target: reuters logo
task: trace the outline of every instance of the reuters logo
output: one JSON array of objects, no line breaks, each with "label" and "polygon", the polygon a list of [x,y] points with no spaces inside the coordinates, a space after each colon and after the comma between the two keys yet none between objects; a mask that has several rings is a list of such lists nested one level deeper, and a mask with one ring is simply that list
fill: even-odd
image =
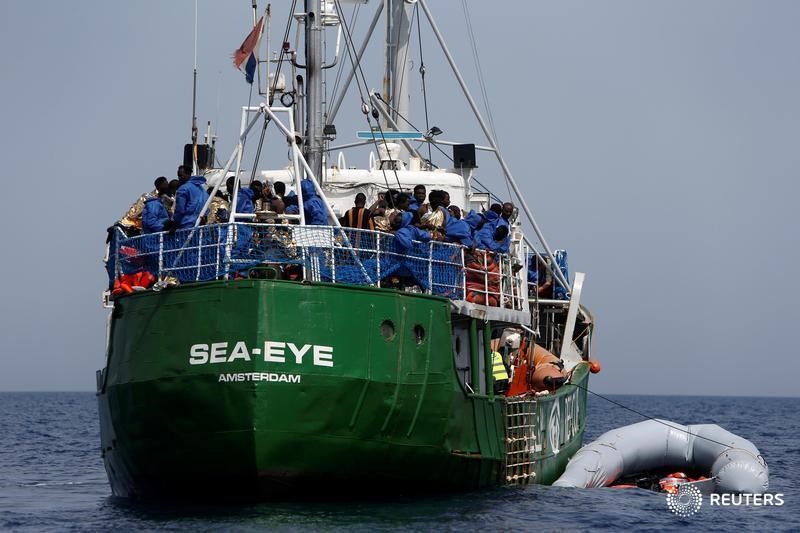
[{"label": "reuters logo", "polygon": [[667,505],[671,512],[683,518],[687,518],[698,512],[702,505],[702,495],[700,490],[695,486],[688,484],[683,484],[678,487],[676,491],[667,495]]}]

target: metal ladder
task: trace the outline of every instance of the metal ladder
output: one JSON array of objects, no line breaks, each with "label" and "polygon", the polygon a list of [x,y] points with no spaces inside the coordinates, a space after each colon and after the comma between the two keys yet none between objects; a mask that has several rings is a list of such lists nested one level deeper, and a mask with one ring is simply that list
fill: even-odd
[{"label": "metal ladder", "polygon": [[536,475],[534,471],[534,454],[536,447],[536,434],[537,418],[536,401],[532,399],[506,399],[505,407],[505,483],[511,485],[527,485],[534,482]]}]

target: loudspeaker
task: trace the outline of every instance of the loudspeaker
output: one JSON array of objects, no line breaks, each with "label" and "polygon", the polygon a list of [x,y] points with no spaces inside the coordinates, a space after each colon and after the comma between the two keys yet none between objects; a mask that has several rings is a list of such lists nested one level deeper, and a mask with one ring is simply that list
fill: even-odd
[{"label": "loudspeaker", "polygon": [[453,160],[454,168],[477,168],[476,161],[476,153],[474,144],[453,145]]},{"label": "loudspeaker", "polygon": [[[213,151],[209,145],[205,144],[197,144],[197,159],[198,167],[200,170],[210,168],[213,166]],[[183,164],[193,169],[193,144],[186,144],[184,147]]]}]

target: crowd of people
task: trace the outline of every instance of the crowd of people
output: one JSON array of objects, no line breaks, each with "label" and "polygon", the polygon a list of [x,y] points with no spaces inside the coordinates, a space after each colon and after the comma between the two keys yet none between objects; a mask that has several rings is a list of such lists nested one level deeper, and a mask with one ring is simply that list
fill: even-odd
[{"label": "crowd of people", "polygon": [[[169,180],[163,175],[154,181],[154,190],[141,195],[116,224],[128,237],[165,231],[172,231],[194,227],[199,217],[201,224],[215,224],[229,222],[231,212],[230,206],[234,197],[235,177],[228,177],[225,190],[217,190],[203,215],[203,209],[213,191],[213,187],[208,187],[204,176],[191,175],[191,168],[181,164],[177,171],[177,179]],[[278,181],[272,185],[255,180],[247,187],[238,189],[236,196],[237,213],[245,215],[268,211],[278,215],[299,213],[297,194],[292,191],[287,192],[285,183]],[[304,206],[308,223],[325,224],[326,219],[324,206],[313,190],[313,184],[308,183],[312,190],[306,193],[306,181],[303,185],[304,199],[308,197]],[[236,218],[240,222],[253,220],[245,216]]]},{"label": "crowd of people", "polygon": [[[499,305],[500,277],[496,254],[509,253],[512,221],[516,210],[512,202],[492,204],[487,211],[470,210],[467,214],[458,206],[451,204],[449,193],[436,189],[428,191],[425,185],[416,185],[412,194],[392,189],[381,192],[369,207],[365,193],[356,194],[353,208],[348,209],[339,220],[341,227],[377,231],[393,234],[394,249],[400,254],[410,253],[414,243],[435,241],[458,244],[465,248],[467,300],[488,305]],[[221,224],[231,221],[231,203],[236,201],[235,222],[266,221],[279,224],[297,223],[299,218],[285,215],[299,215],[301,203],[296,194],[279,181],[272,183],[253,180],[248,186],[236,189],[235,177],[228,177],[224,188],[209,188],[203,176],[192,175],[190,167],[182,165],[177,169],[177,179],[156,178],[153,191],[140,196],[116,224],[128,237],[165,231],[173,232],[200,224]],[[306,225],[330,225],[329,212],[311,180],[303,180],[301,184],[302,207]],[[415,280],[390,280],[389,286],[406,287]],[[244,227],[236,239],[245,241],[250,234]]]},{"label": "crowd of people", "polygon": [[450,204],[450,195],[444,190],[432,190],[428,193],[425,185],[417,185],[413,190],[413,195],[391,189],[379,195],[370,207],[366,206],[366,197],[362,192],[356,195],[354,204],[339,221],[345,227],[393,232],[400,249],[408,249],[413,241],[427,242],[433,240],[460,244],[471,249],[479,249],[497,253],[509,253],[511,221],[515,206],[510,202],[492,205],[487,212],[470,211],[465,216],[459,206]]},{"label": "crowd of people", "polygon": [[[365,193],[357,193],[353,208],[346,211],[339,221],[343,227],[383,231],[394,234],[401,249],[408,249],[413,241],[443,241],[497,253],[509,253],[511,220],[515,206],[510,202],[492,205],[488,211],[463,213],[459,206],[451,205],[449,193],[441,190],[427,191],[425,185],[416,185],[412,195],[392,189],[378,194],[377,198],[368,208]],[[252,221],[256,213],[270,212],[275,217],[300,214],[297,194],[288,190],[283,182],[277,181],[272,186],[269,182],[253,181],[248,186],[235,191],[235,178],[228,177],[225,189],[219,188],[211,200],[205,213],[201,213],[213,191],[202,176],[192,176],[190,167],[180,165],[177,171],[177,179],[170,180],[162,176],[154,181],[154,190],[140,196],[117,223],[127,236],[177,230],[194,227],[199,217],[201,224],[218,224],[230,221],[231,203],[236,197],[236,213],[245,216],[237,217],[238,222]],[[302,201],[306,225],[327,225],[329,221],[326,208],[310,179],[301,182]]]}]

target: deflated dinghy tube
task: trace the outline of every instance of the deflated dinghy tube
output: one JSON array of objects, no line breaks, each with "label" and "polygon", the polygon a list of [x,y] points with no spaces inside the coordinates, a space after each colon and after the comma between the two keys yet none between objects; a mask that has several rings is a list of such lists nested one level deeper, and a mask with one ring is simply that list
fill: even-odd
[{"label": "deflated dinghy tube", "polygon": [[683,468],[709,472],[714,481],[715,490],[720,493],[746,493],[759,494],[766,491],[768,486],[768,467],[757,449],[750,441],[733,434],[717,425],[705,424],[685,426],[662,420],[649,420],[609,431],[577,452],[569,462],[564,473],[553,485],[564,487],[595,488],[610,485],[620,477],[664,468]]}]

